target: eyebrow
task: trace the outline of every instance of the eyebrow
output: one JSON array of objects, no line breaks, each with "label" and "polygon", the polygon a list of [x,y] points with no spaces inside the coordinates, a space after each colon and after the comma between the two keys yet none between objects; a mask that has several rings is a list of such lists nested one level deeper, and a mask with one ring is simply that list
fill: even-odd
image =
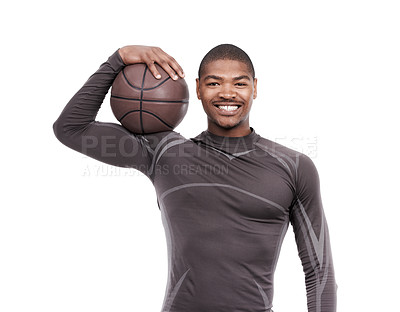
[{"label": "eyebrow", "polygon": [[245,75],[241,75],[243,76],[236,77],[232,79],[235,80],[235,81],[245,79],[250,81],[251,80],[249,76]]},{"label": "eyebrow", "polygon": [[[242,76],[234,77],[233,80],[236,81],[244,79],[251,81],[250,77],[246,75],[240,75]],[[208,75],[203,79],[207,80],[208,79],[223,80],[223,78],[218,76],[212,75]]]},{"label": "eyebrow", "polygon": [[222,80],[222,77],[217,76],[213,75],[208,75],[203,79],[205,80],[209,79]]}]

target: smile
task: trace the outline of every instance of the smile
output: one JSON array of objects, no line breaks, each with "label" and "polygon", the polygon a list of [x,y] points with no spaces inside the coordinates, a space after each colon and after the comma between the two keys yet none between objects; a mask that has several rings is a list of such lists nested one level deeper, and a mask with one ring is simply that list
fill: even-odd
[{"label": "smile", "polygon": [[221,110],[230,111],[234,111],[238,109],[239,107],[240,106],[231,105],[227,106],[229,105],[217,105],[217,107]]}]

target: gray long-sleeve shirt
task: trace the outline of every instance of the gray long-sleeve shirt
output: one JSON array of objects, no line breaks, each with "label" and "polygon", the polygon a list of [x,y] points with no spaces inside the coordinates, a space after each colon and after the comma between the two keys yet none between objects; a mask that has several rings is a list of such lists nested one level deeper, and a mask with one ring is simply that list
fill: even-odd
[{"label": "gray long-sleeve shirt", "polygon": [[132,134],[120,125],[95,121],[96,115],[115,77],[125,66],[117,50],[88,80],[69,102],[54,125],[54,131],[58,139],[70,148],[111,165],[135,168],[145,174],[155,187],[168,245],[168,280],[162,312],[271,312],[273,294],[273,277],[282,242],[290,222],[293,227],[299,255],[304,269],[309,312],[336,312],[336,287],[327,225],[321,202],[318,173],[311,159],[305,155],[259,136],[252,127],[252,133],[243,137],[222,137],[206,131],[189,140],[174,131],[143,135]]}]

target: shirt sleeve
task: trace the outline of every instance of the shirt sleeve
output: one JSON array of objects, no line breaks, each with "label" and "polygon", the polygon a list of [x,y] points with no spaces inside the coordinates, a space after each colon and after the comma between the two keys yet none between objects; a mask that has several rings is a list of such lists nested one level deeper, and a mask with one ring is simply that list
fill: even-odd
[{"label": "shirt sleeve", "polygon": [[[149,144],[149,138],[151,141],[152,136],[147,136],[136,135],[130,132],[118,124],[95,121],[96,116],[107,93],[117,75],[125,66],[117,49],[100,67],[87,81],[82,87],[71,99],[67,104],[59,117],[54,123],[53,128],[55,134],[59,141],[71,148],[81,153],[108,164],[117,166],[134,168],[139,170],[147,175],[152,159],[152,150]],[[161,135],[157,134],[153,139],[159,139]]]},{"label": "shirt sleeve", "polygon": [[298,159],[297,178],[297,195],[290,215],[299,254],[305,275],[305,281],[307,293],[308,312],[332,312],[336,311],[336,294],[337,286],[335,280],[333,263],[328,229],[327,222],[324,214],[320,192],[320,184],[317,170],[313,162],[308,156],[301,154]]}]

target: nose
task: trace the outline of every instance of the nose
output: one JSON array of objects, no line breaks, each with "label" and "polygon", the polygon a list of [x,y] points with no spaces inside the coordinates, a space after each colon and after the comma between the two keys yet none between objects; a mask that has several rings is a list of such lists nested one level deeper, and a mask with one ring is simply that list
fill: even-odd
[{"label": "nose", "polygon": [[229,84],[222,84],[220,89],[219,92],[219,97],[222,98],[227,99],[231,99],[236,97],[236,91],[233,85]]}]

